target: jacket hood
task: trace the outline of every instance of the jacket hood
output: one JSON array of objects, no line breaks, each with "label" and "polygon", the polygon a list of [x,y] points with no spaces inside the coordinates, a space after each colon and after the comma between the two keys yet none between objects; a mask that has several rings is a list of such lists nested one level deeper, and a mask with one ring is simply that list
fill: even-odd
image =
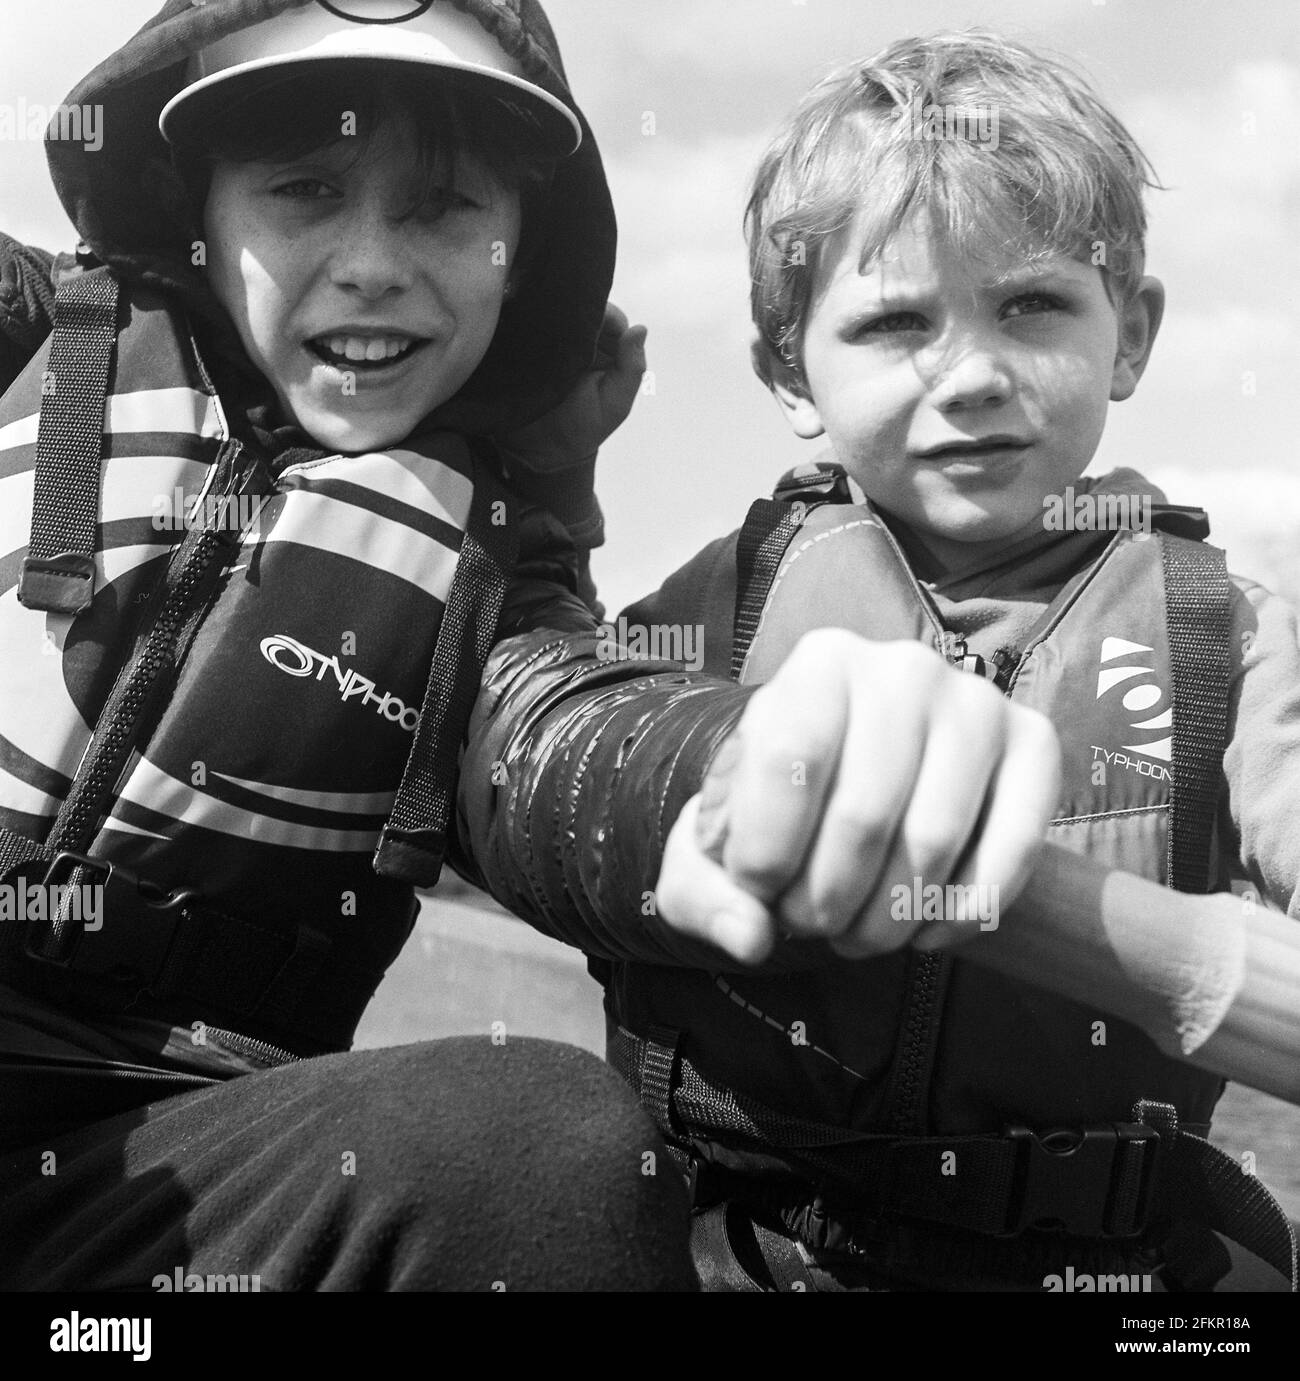
[{"label": "jacket hood", "polygon": [[[157,125],[161,109],[186,83],[186,63],[198,49],[311,0],[168,0],[157,15],[77,85],[66,99],[66,105],[99,107],[102,146],[91,150],[78,141],[47,137],[47,155],[57,193],[86,245],[124,278],[175,293],[187,306],[229,333],[229,320],[191,260],[193,236],[185,191]],[[426,422],[471,434],[503,432],[542,415],[564,396],[592,362],[613,274],[616,233],[612,205],[597,145],[569,91],[555,37],[537,0],[439,0],[473,17],[522,67],[526,77],[571,108],[583,128],[579,151],[558,163],[538,227],[539,254],[516,295],[506,305],[489,351],[471,379]]]}]

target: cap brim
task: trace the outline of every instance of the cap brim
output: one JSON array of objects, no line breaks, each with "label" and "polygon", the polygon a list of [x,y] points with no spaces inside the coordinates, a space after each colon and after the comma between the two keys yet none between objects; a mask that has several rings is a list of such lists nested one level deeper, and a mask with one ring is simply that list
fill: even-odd
[{"label": "cap brim", "polygon": [[[523,79],[475,64],[410,56],[367,54],[360,61],[428,70],[431,79],[441,78],[492,104],[518,131],[521,143],[551,157],[564,157],[576,151],[582,141],[582,127],[573,112],[555,97]],[[174,145],[202,147],[206,131],[230,111],[232,104],[256,97],[324,64],[350,61],[334,53],[251,60],[201,79],[184,88],[165,105],[158,119],[162,136]]]}]

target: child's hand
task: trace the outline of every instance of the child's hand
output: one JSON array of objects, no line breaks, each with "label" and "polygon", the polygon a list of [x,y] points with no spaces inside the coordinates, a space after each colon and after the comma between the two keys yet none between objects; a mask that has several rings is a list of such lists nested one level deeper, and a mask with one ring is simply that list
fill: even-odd
[{"label": "child's hand", "polygon": [[629,326],[627,316],[611,302],[607,307],[593,368],[583,376],[562,403],[541,419],[498,439],[509,457],[535,472],[555,472],[588,460],[629,415],[646,366],[644,326]]},{"label": "child's hand", "polygon": [[926,920],[915,905],[919,885],[974,884],[998,911],[1010,906],[1030,871],[1058,800],[1060,764],[1057,737],[1046,717],[1012,704],[984,679],[950,668],[937,653],[911,642],[874,643],[842,630],[823,630],[805,636],[772,680],[756,692],[737,727],[719,752],[701,792],[683,811],[668,838],[656,893],[659,914],[677,930],[711,941],[742,962],[758,962],[768,954],[780,929],[793,936],[826,939],[842,957],[858,958],[890,952],[914,941],[923,949],[951,944],[989,927],[987,909],[954,919]]}]

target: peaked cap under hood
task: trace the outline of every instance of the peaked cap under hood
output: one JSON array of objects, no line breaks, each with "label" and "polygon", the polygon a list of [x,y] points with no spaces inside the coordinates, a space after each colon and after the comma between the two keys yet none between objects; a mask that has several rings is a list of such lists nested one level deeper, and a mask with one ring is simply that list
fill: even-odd
[{"label": "peaked cap under hood", "polygon": [[[188,308],[228,324],[202,273],[191,264],[192,237],[185,191],[157,125],[162,106],[187,83],[186,64],[192,53],[230,34],[316,0],[169,0],[155,17],[72,90],[66,104],[101,107],[102,147],[92,151],[75,141],[47,137],[46,150],[56,190],[85,243],[124,278],[178,293]],[[523,69],[527,78],[564,102],[583,125],[580,150],[557,163],[542,223],[528,232],[540,236],[540,253],[516,296],[506,306],[488,355],[459,393],[432,414],[431,423],[470,433],[500,432],[542,415],[565,395],[592,360],[612,277],[616,235],[612,206],[596,142],[569,92],[554,34],[537,0],[433,0],[452,6],[475,19]]]}]

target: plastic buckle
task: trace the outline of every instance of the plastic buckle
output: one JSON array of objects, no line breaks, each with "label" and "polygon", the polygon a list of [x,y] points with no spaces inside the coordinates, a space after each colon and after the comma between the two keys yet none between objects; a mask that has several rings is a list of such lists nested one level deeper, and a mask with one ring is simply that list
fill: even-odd
[{"label": "plastic buckle", "polygon": [[775,486],[773,496],[776,500],[787,503],[809,497],[839,502],[850,502],[852,498],[847,472],[838,463],[810,463],[805,466],[799,466],[785,473]]},{"label": "plastic buckle", "polygon": [[[57,954],[37,946],[39,921],[30,922],[25,951],[31,958],[82,974],[139,982],[147,987],[161,972],[185,908],[199,897],[192,889],[178,888],[168,892],[144,881],[127,868],[104,859],[65,850],[54,857],[41,882],[47,899],[60,898],[58,913],[49,915],[45,937],[56,934],[60,942]],[[69,918],[69,893],[58,893],[53,889],[87,885],[101,887],[96,927],[88,927],[83,920]],[[73,880],[77,869],[90,873],[96,881]]]},{"label": "plastic buckle", "polygon": [[17,599],[25,608],[74,616],[92,605],[95,589],[95,563],[90,555],[65,552],[49,558],[39,558],[29,555],[23,560],[17,591]]},{"label": "plastic buckle", "polygon": [[[1126,1123],[1084,1127],[1077,1131],[1051,1133],[1043,1138],[1024,1126],[1010,1126],[1005,1134],[1018,1148],[1008,1220],[1001,1236],[1015,1236],[1032,1227],[1052,1228],[1080,1237],[1133,1237],[1144,1227],[1153,1179],[1153,1166],[1160,1139],[1156,1130],[1142,1124]],[[1129,1170],[1137,1146],[1141,1146],[1140,1180],[1136,1194],[1123,1196],[1131,1202],[1122,1222],[1117,1220],[1125,1205],[1117,1202],[1116,1191]]]}]

